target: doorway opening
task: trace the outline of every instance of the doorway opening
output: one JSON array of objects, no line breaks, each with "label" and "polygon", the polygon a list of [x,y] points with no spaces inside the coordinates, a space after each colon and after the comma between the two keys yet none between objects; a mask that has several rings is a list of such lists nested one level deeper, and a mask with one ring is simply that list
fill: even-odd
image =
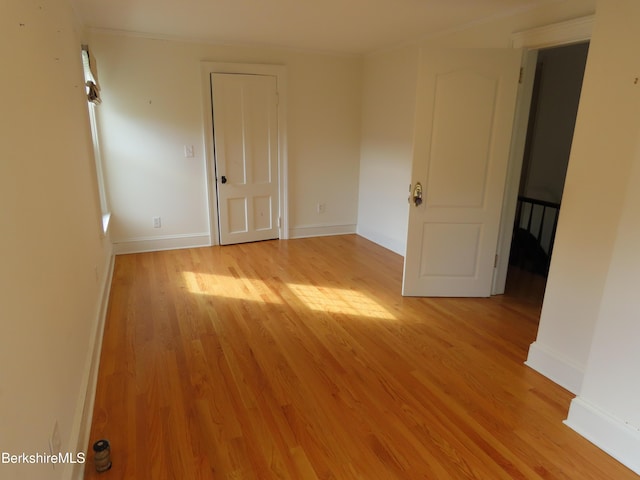
[{"label": "doorway opening", "polygon": [[526,137],[509,260],[505,293],[525,297],[532,301],[542,303],[553,247],[572,141],[589,46],[589,41],[571,45],[542,49],[538,53]]}]

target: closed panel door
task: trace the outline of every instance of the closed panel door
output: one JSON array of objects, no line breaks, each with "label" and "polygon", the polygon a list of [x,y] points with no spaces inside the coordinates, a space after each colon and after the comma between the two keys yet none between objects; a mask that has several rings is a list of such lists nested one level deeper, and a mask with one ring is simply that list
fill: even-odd
[{"label": "closed panel door", "polygon": [[[418,88],[409,223],[403,286],[403,295],[426,296],[490,296],[504,186],[508,160],[521,54],[516,50],[475,50],[423,51]],[[419,182],[421,192],[414,191]]]},{"label": "closed panel door", "polygon": [[218,210],[219,242],[223,245],[279,238],[278,219],[278,136],[277,113],[277,77],[264,75],[224,74],[213,73],[212,78],[213,120],[214,134],[216,182]]}]

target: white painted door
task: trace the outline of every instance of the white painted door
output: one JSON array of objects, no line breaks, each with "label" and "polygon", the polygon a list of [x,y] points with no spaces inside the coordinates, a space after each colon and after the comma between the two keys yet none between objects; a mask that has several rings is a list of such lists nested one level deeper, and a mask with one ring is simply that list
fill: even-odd
[{"label": "white painted door", "polygon": [[238,74],[214,73],[211,80],[212,92],[216,187],[217,194],[219,238],[220,244],[225,245],[279,238],[278,219],[279,206],[278,163],[277,81],[275,76]]},{"label": "white painted door", "polygon": [[513,49],[424,51],[421,57],[417,98],[412,175],[412,190],[418,182],[423,187],[422,202],[416,206],[411,195],[407,244],[403,283],[403,295],[416,296],[485,297],[490,295],[516,99],[521,52]]}]

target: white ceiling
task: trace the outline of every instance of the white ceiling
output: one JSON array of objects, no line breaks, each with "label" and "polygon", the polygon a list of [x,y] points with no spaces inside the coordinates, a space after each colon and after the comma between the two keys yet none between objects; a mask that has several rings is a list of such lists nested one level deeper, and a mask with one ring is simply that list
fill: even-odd
[{"label": "white ceiling", "polygon": [[423,38],[429,35],[559,0],[71,0],[86,26],[227,44],[261,45],[357,54],[361,54]]}]

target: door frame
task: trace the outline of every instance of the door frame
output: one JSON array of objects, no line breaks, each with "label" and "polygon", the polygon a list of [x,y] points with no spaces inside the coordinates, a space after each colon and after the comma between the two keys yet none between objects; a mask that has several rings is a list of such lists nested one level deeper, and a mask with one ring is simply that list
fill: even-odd
[{"label": "door frame", "polygon": [[521,84],[518,92],[509,160],[504,194],[497,249],[497,260],[493,278],[492,295],[503,294],[505,290],[511,245],[513,226],[515,218],[520,179],[524,153],[538,53],[540,49],[556,47],[585,42],[590,40],[594,21],[594,15],[515,33],[512,37],[512,48],[522,48],[523,53],[522,64]]},{"label": "door frame", "polygon": [[278,169],[278,230],[280,239],[289,239],[288,199],[287,127],[286,122],[287,95],[286,80],[286,67],[281,65],[218,62],[201,61],[202,107],[203,123],[204,127],[203,138],[205,156],[206,186],[208,202],[208,212],[210,245],[219,245],[218,200],[216,192],[214,136],[213,117],[213,107],[211,89],[211,75],[217,73],[276,76],[278,99],[277,119],[278,123],[278,153],[277,157]]}]

